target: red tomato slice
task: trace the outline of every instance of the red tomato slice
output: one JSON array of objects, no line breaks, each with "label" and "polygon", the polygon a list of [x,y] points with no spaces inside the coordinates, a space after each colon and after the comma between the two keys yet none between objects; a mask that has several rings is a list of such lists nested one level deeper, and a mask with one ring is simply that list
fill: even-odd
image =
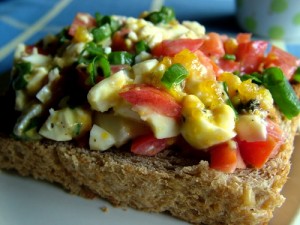
[{"label": "red tomato slice", "polygon": [[126,86],[124,90],[120,94],[125,100],[134,105],[147,106],[156,112],[169,117],[180,118],[181,114],[181,106],[171,95],[164,91],[155,87],[148,85],[142,84],[140,85],[130,85]]},{"label": "red tomato slice", "polygon": [[127,36],[130,31],[129,29],[125,28],[124,28],[120,30],[115,32],[112,37],[112,43],[111,45],[112,51],[129,51],[130,49],[129,50],[125,41]]},{"label": "red tomato slice", "polygon": [[227,142],[220,144],[214,146],[209,149],[210,155],[210,167],[214,169],[229,173],[230,173],[234,172],[237,167],[237,159],[238,161],[237,154],[237,149]]},{"label": "red tomato slice", "polygon": [[155,56],[169,56],[171,57],[185,49],[187,49],[193,52],[197,50],[203,43],[203,39],[178,39],[176,40],[165,40],[163,41],[159,44],[154,47],[151,52]]},{"label": "red tomato slice", "polygon": [[287,52],[286,52],[275,46],[272,46],[270,51],[269,53],[265,59],[264,64],[265,64],[264,67],[267,68],[277,66],[275,67],[280,67],[287,79],[289,80],[295,72],[300,63],[297,58]]},{"label": "red tomato slice", "polygon": [[80,26],[84,27],[91,28],[96,26],[96,22],[95,18],[93,18],[90,14],[86,13],[77,13],[72,23],[70,28],[69,29],[69,35],[74,36],[78,27]]},{"label": "red tomato slice", "polygon": [[202,45],[201,44],[200,49],[206,56],[215,58],[219,58],[224,56],[225,52],[222,39],[220,35],[216,33],[212,32],[207,34],[208,38],[209,39],[204,39],[204,41]]},{"label": "red tomato slice", "polygon": [[270,121],[269,120],[267,127],[267,138],[265,141],[249,142],[240,140],[237,136],[237,139],[238,145],[243,159],[246,164],[254,167],[255,168],[262,168],[264,164],[268,161],[269,158],[277,154],[279,148],[283,142],[284,138],[283,140],[282,132],[278,125]]},{"label": "red tomato slice", "polygon": [[236,61],[223,59],[221,59],[223,58],[219,59],[218,64],[220,68],[224,71],[231,72],[239,71],[240,67],[240,63]]},{"label": "red tomato slice", "polygon": [[213,76],[213,77],[217,76],[221,73],[223,72],[221,68],[210,58],[205,55],[202,51],[198,50],[194,52],[196,54],[198,58],[200,63],[205,67],[207,71],[207,75],[209,76]]},{"label": "red tomato slice", "polygon": [[158,139],[152,134],[147,134],[149,135],[140,136],[133,140],[131,147],[131,152],[140,155],[153,156],[165,149],[169,146],[173,144],[175,140],[175,138],[170,138]]},{"label": "red tomato slice", "polygon": [[238,33],[236,37],[236,39],[239,44],[243,43],[247,43],[251,41],[251,35],[252,37],[251,33]]},{"label": "red tomato slice", "polygon": [[237,62],[238,60],[241,64],[241,68],[240,69],[242,72],[249,73],[255,72],[259,70],[260,65],[264,59],[264,55],[268,45],[268,42],[264,41],[249,41],[251,42],[247,42],[239,44],[237,50],[236,54]]}]

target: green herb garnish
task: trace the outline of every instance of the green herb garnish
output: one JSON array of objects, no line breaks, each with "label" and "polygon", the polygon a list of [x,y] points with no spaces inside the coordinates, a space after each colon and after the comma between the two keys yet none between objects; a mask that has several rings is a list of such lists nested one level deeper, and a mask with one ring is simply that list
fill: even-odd
[{"label": "green herb garnish", "polygon": [[297,82],[300,82],[300,67],[298,67],[293,76],[293,80]]},{"label": "green herb garnish", "polygon": [[111,32],[112,33],[113,33],[119,29],[120,27],[120,22],[115,19],[111,16],[104,16],[99,13],[96,13],[95,16],[97,27],[100,27],[106,24],[109,25]]},{"label": "green herb garnish", "polygon": [[31,71],[31,63],[27,62],[23,62],[15,65],[14,70],[15,68],[15,73],[16,77],[13,82],[13,86],[14,90],[20,90],[26,88],[26,87],[28,83],[29,82],[25,79],[25,75],[29,74]]},{"label": "green herb garnish", "polygon": [[111,52],[108,56],[108,58],[109,62],[113,65],[121,65],[125,64],[132,65],[134,61],[134,55],[130,54],[129,52],[123,51],[114,51],[116,52]]},{"label": "green herb garnish", "polygon": [[97,43],[102,41],[111,36],[112,32],[109,24],[105,24],[101,26],[93,29],[91,32],[93,36],[94,42],[96,42]]},{"label": "green herb garnish", "polygon": [[228,86],[226,82],[222,82],[224,91],[226,95],[226,98],[225,103],[230,106],[233,110],[235,114],[236,117],[238,117],[238,113],[236,109],[234,107],[230,99],[228,92]]},{"label": "green herb garnish", "polygon": [[95,57],[89,65],[88,64],[87,70],[89,74],[89,78],[90,84],[94,85],[96,82],[96,76],[100,74],[104,76],[105,78],[110,76],[111,72],[110,65],[107,59],[103,56],[98,56],[96,57]]},{"label": "green herb garnish", "polygon": [[135,48],[136,54],[138,54],[144,51],[146,52],[150,52],[150,48],[147,43],[143,40],[140,41],[135,44]]},{"label": "green herb garnish", "polygon": [[236,56],[233,54],[226,54],[222,57],[224,58],[222,59],[229,60],[235,61],[236,60]]},{"label": "green herb garnish", "polygon": [[80,53],[78,62],[79,64],[84,63],[82,64],[87,64],[94,60],[94,58],[98,56],[102,56],[105,55],[104,49],[100,46],[93,42],[90,42],[86,44],[84,50]]},{"label": "green herb garnish", "polygon": [[265,70],[262,75],[263,77],[263,85],[267,88],[268,88],[275,102],[278,106],[281,112],[289,119],[293,118],[293,117],[298,115],[300,111],[300,103],[298,98],[294,90],[284,75],[281,69],[276,67],[272,67]]},{"label": "green herb garnish", "polygon": [[165,72],[162,78],[161,77],[161,81],[168,89],[170,88],[174,85],[178,85],[179,84],[188,76],[188,72],[184,66],[178,63],[170,66]]},{"label": "green herb garnish", "polygon": [[246,80],[251,79],[253,83],[260,84],[262,84],[262,75],[256,72],[255,72],[251,74],[245,74],[241,76],[240,77],[241,81],[245,81]]},{"label": "green herb garnish", "polygon": [[175,13],[173,9],[172,8],[163,6],[160,11],[156,12],[152,12],[144,18],[147,20],[153,23],[154,24],[164,23],[168,23],[173,20],[175,19]]}]

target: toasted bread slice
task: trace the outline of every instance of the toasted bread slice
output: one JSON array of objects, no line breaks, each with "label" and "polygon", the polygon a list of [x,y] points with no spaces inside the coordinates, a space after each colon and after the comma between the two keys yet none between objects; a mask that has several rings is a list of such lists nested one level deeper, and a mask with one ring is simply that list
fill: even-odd
[{"label": "toasted bread slice", "polygon": [[280,119],[280,124],[287,136],[287,140],[276,157],[268,161],[262,169],[247,169],[237,170],[233,173],[229,174],[211,169],[207,161],[196,162],[195,160],[176,155],[174,151],[166,150],[153,157],[146,157],[134,155],[126,151],[117,151],[113,149],[106,152],[95,152],[87,149],[76,147],[70,143],[49,141],[29,142],[18,141],[2,134],[0,138],[0,168],[8,170],[12,169],[24,176],[31,176],[35,178],[61,184],[66,189],[72,193],[88,197],[98,196],[107,200],[117,206],[126,206],[150,212],[161,212],[168,211],[174,216],[196,224],[267,224],[272,217],[274,209],[284,203],[284,197],[279,193],[287,179],[290,168],[290,159],[293,149],[293,142],[297,127],[298,118],[291,120]]},{"label": "toasted bread slice", "polygon": [[[14,119],[8,120],[13,114],[0,111],[0,121],[3,125],[0,130],[0,169],[9,170],[15,170],[23,176],[31,176],[37,179],[60,184],[67,190],[75,194],[87,197],[98,197],[106,199],[116,206],[129,207],[150,212],[168,212],[176,217],[195,224],[267,224],[273,216],[273,210],[284,202],[284,197],[280,192],[287,179],[291,167],[290,160],[293,150],[293,145],[300,116],[295,117],[291,120],[286,119],[280,112],[272,108],[272,112],[268,112],[268,116],[280,126],[285,135],[285,143],[281,146],[277,155],[272,158],[260,169],[249,168],[243,169],[236,169],[232,174],[212,169],[207,160],[201,159],[185,154],[180,150],[172,149],[167,149],[151,157],[132,154],[129,150],[129,146],[125,145],[118,149],[112,148],[106,151],[93,151],[87,148],[79,147],[72,142],[53,141],[44,139],[37,141],[21,141],[9,136]],[[13,108],[12,98],[4,98],[6,108]],[[300,93],[299,84],[294,87],[299,97]],[[67,69],[63,72],[69,74],[75,71]],[[231,118],[234,122],[234,111]],[[99,102],[96,98],[91,102]],[[10,128],[2,129],[4,125]]]}]

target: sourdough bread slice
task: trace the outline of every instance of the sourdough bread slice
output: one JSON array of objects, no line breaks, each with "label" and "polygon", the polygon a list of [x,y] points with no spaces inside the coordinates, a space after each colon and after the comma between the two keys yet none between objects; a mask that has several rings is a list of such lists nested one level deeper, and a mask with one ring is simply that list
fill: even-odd
[{"label": "sourdough bread slice", "polygon": [[22,142],[11,138],[4,134],[0,135],[0,169],[15,170],[23,176],[31,176],[35,178],[61,184],[66,189],[72,193],[88,197],[98,196],[107,200],[117,206],[126,206],[150,212],[161,212],[168,211],[174,216],[196,224],[267,224],[272,217],[273,210],[281,205],[285,198],[279,193],[287,179],[290,168],[290,158],[292,153],[294,137],[296,132],[298,118],[291,120],[282,119],[280,124],[287,136],[287,140],[276,157],[268,161],[262,169],[252,169],[236,170],[232,175],[210,169],[207,160],[198,162],[190,158],[183,157],[170,150],[166,150],[154,157],[137,156],[125,151],[114,149],[104,152],[97,152],[77,147],[69,143],[48,141],[32,142]]}]

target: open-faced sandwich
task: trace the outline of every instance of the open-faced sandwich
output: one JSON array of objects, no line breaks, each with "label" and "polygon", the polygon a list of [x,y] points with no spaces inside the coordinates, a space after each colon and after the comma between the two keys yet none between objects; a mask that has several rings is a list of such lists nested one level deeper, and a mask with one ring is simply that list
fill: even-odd
[{"label": "open-faced sandwich", "polygon": [[0,142],[0,169],[16,170],[19,174],[58,183],[71,192],[88,197],[99,196],[118,206],[126,206],[150,212],[168,212],[174,216],[195,224],[267,224],[272,217],[273,210],[281,205],[285,198],[279,193],[287,179],[300,110],[299,100],[300,62],[297,58],[265,41],[251,39],[251,34],[241,33],[234,37],[213,33],[205,33],[205,28],[196,22],[176,20],[173,10],[163,6],[160,11],[142,13],[140,18],[129,18],[78,13],[70,26],[63,29],[59,34],[47,37],[33,45],[20,44],[16,49],[11,78],[10,98],[5,98],[7,110],[11,99],[15,100],[13,112],[4,112],[6,120],[15,115],[14,125],[1,129]]}]

